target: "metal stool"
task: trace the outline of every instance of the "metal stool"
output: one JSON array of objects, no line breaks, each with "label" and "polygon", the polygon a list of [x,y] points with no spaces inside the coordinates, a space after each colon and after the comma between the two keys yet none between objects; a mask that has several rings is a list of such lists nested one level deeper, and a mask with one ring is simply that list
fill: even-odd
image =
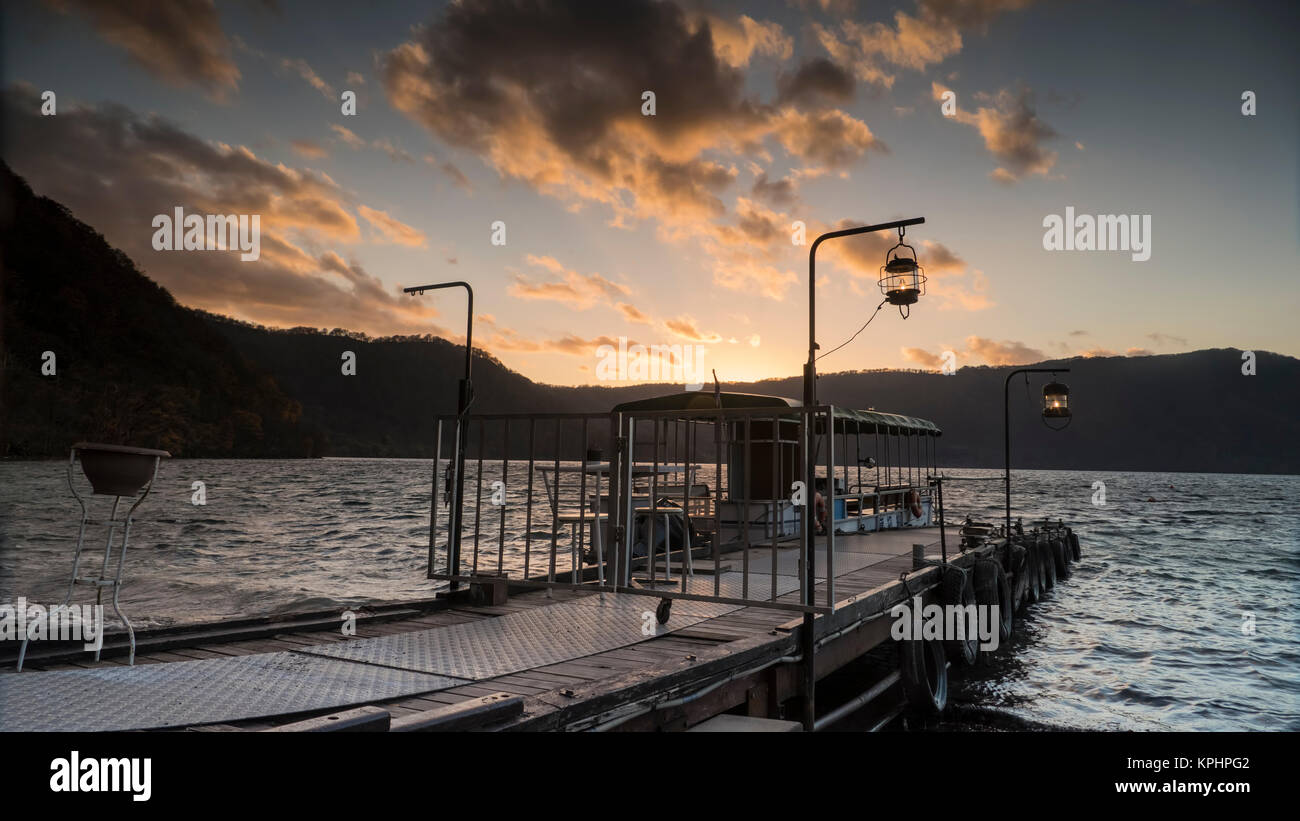
[{"label": "metal stool", "polygon": [[570,548],[573,571],[573,583],[578,583],[577,573],[578,564],[584,553],[582,548],[585,535],[582,531],[582,524],[591,524],[593,528],[593,539],[599,584],[603,587],[605,583],[603,551],[602,529],[609,516],[592,512],[570,511],[562,511],[555,518],[557,528],[566,524],[571,528],[571,544]]},{"label": "metal stool", "polygon": [[[68,486],[81,507],[82,513],[69,589],[61,608],[66,608],[71,601],[76,584],[90,585],[96,589],[96,605],[102,605],[102,592],[111,587],[113,612],[126,625],[130,646],[129,664],[134,665],[135,643],[133,627],[120,609],[119,598],[124,561],[135,511],[148,495],[156,478],[161,458],[170,458],[168,451],[80,442],[72,447],[67,468]],[[90,519],[86,501],[76,490],[73,481],[72,467],[80,451],[82,471],[92,485],[93,495],[115,496],[111,515],[107,521],[95,522]],[[98,575],[79,576],[80,562],[88,524],[103,524],[108,530],[102,564]],[[114,533],[120,529],[122,533],[115,574],[109,576],[109,565],[113,552]],[[122,519],[116,518],[122,498],[134,498],[140,494]],[[29,637],[25,635],[18,655],[17,670],[22,670]],[[95,661],[99,661],[102,647],[95,650]]]},{"label": "metal stool", "polygon": [[[643,515],[662,516],[665,536],[665,581],[672,582],[671,569],[671,517],[680,516],[682,520],[684,540],[684,571],[686,576],[693,576],[692,548],[690,538],[690,522],[685,509],[674,506],[655,506],[635,509],[633,514],[639,517]],[[657,554],[656,546],[652,538],[647,545],[647,561],[650,579],[654,581],[655,561]]]}]

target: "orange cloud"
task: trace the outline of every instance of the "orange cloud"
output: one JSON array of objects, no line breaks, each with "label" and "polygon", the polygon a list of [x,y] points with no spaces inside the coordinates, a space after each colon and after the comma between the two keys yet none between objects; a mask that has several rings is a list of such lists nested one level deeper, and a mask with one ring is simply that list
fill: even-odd
[{"label": "orange cloud", "polygon": [[[1003,165],[989,174],[996,181],[1010,184],[1030,175],[1048,176],[1058,159],[1058,154],[1043,147],[1043,141],[1058,136],[1052,128],[1038,118],[1033,105],[1032,95],[1027,88],[1015,94],[1003,88],[992,99],[993,107],[980,107],[973,113],[960,108],[950,117],[958,122],[976,128],[983,139],[987,150]],[[932,86],[932,95],[937,101],[950,89],[936,82]]]},{"label": "orange cloud", "polygon": [[652,321],[649,316],[631,304],[625,303],[617,303],[616,307],[624,316],[627,320],[638,323],[645,324],[651,324]]},{"label": "orange cloud", "polygon": [[920,0],[918,14],[914,16],[902,11],[894,12],[892,25],[880,22],[864,23],[851,18],[843,20],[836,29],[814,23],[810,28],[814,38],[840,64],[854,66],[858,79],[882,88],[892,88],[896,78],[889,67],[898,67],[920,72],[960,52],[963,47],[962,29],[984,30],[989,22],[1000,13],[1028,7],[1034,0]]},{"label": "orange cloud", "polygon": [[392,243],[414,247],[425,247],[427,238],[423,232],[404,223],[392,217],[385,211],[373,209],[363,204],[358,206],[358,211],[375,230],[386,240]]},{"label": "orange cloud", "polygon": [[996,366],[1007,365],[1020,365],[1044,360],[1046,356],[1041,350],[1030,347],[1018,341],[999,341],[970,335],[966,341],[967,352],[963,355],[977,357],[987,364]]},{"label": "orange cloud", "polygon": [[715,53],[724,62],[733,67],[747,66],[752,56],[756,54],[788,60],[793,52],[793,42],[778,23],[767,21],[759,22],[743,14],[733,20],[713,14],[704,14],[701,21],[709,27]]},{"label": "orange cloud", "polygon": [[543,282],[534,282],[522,275],[516,274],[508,293],[520,299],[533,299],[561,301],[580,309],[586,309],[603,300],[627,296],[631,293],[626,286],[614,282],[598,274],[583,275],[566,268],[553,257],[528,254],[525,260],[531,265],[542,268],[560,276],[560,279]]},{"label": "orange cloud", "polygon": [[295,139],[290,141],[290,145],[293,151],[303,156],[314,159],[320,159],[328,156],[326,149],[314,141],[305,139]]},{"label": "orange cloud", "polygon": [[665,320],[665,327],[680,337],[698,342],[719,343],[722,338],[719,334],[700,330],[695,319],[688,316]]},{"label": "orange cloud", "polygon": [[905,347],[900,350],[905,360],[917,363],[926,368],[938,369],[942,363],[942,359],[939,355],[931,353],[920,348],[910,347]]}]

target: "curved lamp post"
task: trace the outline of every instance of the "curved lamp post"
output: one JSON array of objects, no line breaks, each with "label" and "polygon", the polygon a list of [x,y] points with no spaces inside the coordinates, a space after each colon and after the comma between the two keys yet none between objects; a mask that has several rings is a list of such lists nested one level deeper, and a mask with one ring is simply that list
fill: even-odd
[{"label": "curved lamp post", "polygon": [[[1024,368],[1011,371],[1006,378],[1004,385],[1004,440],[1005,462],[1004,468],[1005,490],[1005,524],[1007,538],[1011,536],[1011,490],[1010,457],[1009,386],[1011,379],[1018,374],[1037,373],[1069,373],[1069,368]],[[1069,394],[1068,387],[1054,379],[1043,388],[1044,400],[1042,415],[1044,420],[1058,418],[1065,418],[1067,427],[1072,415],[1068,402]],[[1066,426],[1062,426],[1053,430],[1062,430]]]},{"label": "curved lamp post", "polygon": [[[464,376],[459,382],[457,412],[457,442],[455,466],[455,488],[449,522],[449,575],[459,575],[460,565],[461,526],[465,455],[468,442],[468,427],[466,419],[469,408],[474,398],[471,378],[472,352],[473,290],[464,280],[404,288],[404,292],[414,295],[421,295],[427,290],[436,290],[463,286],[467,293],[467,315]],[[431,574],[435,544],[434,521],[431,515],[429,570]],[[434,487],[432,493],[432,504],[437,505],[437,485],[438,465],[434,466]],[[459,586],[457,581],[453,580],[449,584],[450,590],[456,590]]]},{"label": "curved lamp post", "polygon": [[[816,341],[815,324],[816,281],[815,268],[816,252],[821,243],[831,239],[893,229],[900,230],[900,244],[903,231],[907,226],[925,223],[921,217],[880,224],[832,231],[818,236],[809,247],[809,292],[808,315],[809,342],[808,359],[804,369],[803,404],[805,408],[816,406],[816,353],[819,347]],[[815,724],[815,686],[814,645],[815,639],[814,614],[805,612],[801,633],[801,644],[803,648],[803,724],[806,731],[813,732]],[[913,256],[910,267],[898,267],[906,263],[887,259],[886,266],[882,268],[880,283],[887,300],[900,305],[915,303],[917,294],[904,280],[909,272],[912,277],[910,284],[915,286],[918,267]],[[803,587],[806,598],[805,604],[811,604],[815,582],[815,551],[812,547],[814,538],[805,511],[804,529],[808,539],[805,554]],[[807,506],[812,507],[816,468],[816,454],[808,446],[805,479]],[[811,417],[806,417],[805,426],[811,426]]]},{"label": "curved lamp post", "polygon": [[[815,289],[816,285],[815,266],[815,255],[820,244],[826,240],[893,229],[900,229],[900,237],[907,226],[923,224],[925,219],[921,217],[880,224],[833,231],[818,236],[809,248],[809,307],[808,311],[809,343],[808,359],[804,372],[804,406],[816,405],[816,377],[815,368],[817,345],[815,330]],[[890,265],[898,266],[900,260],[888,260],[881,274],[881,288],[886,294],[887,300],[901,305],[915,303],[917,294],[915,280],[907,287],[897,287],[902,281],[893,277],[905,276],[909,272],[915,277],[917,268],[914,256],[910,268],[891,269]],[[897,300],[908,299],[906,303]]]}]

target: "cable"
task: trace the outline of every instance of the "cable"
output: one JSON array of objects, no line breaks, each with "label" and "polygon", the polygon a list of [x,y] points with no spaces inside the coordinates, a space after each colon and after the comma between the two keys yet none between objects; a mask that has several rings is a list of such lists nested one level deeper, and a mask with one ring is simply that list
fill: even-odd
[{"label": "cable", "polygon": [[823,358],[830,355],[851,343],[871,322],[886,302],[888,300],[882,300],[868,320],[845,342],[833,349],[817,357],[815,361],[819,361]]}]

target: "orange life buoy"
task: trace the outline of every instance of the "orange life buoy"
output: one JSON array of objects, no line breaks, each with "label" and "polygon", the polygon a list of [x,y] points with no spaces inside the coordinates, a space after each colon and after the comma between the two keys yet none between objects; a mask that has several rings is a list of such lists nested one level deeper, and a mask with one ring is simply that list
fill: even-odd
[{"label": "orange life buoy", "polygon": [[920,518],[924,513],[919,492],[915,490],[910,490],[907,495],[907,505],[911,513],[913,518]]}]

